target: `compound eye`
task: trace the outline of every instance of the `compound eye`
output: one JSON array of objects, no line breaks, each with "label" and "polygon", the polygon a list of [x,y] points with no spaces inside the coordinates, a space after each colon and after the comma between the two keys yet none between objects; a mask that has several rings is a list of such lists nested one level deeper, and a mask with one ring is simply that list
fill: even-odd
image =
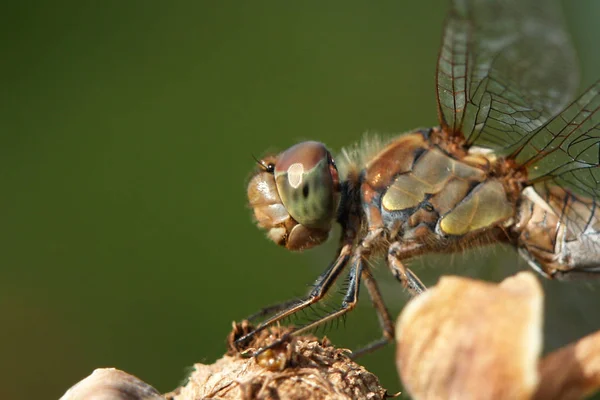
[{"label": "compound eye", "polygon": [[291,147],[280,155],[275,166],[275,177],[278,191],[283,204],[290,215],[299,223],[309,228],[328,229],[336,213],[339,200],[339,180],[337,170],[329,152],[323,144],[319,142],[310,141],[300,143]]}]

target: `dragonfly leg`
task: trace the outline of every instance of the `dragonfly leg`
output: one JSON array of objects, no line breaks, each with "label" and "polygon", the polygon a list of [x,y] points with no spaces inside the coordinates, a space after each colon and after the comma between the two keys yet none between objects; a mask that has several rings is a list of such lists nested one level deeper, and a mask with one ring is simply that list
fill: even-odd
[{"label": "dragonfly leg", "polygon": [[415,296],[425,291],[426,287],[414,273],[409,269],[405,267],[401,260],[403,258],[408,258],[407,253],[413,252],[412,248],[410,252],[404,251],[403,246],[400,242],[394,242],[389,246],[387,260],[389,268],[396,279],[408,290],[411,295]]},{"label": "dragonfly leg", "polygon": [[369,269],[365,267],[362,272],[362,279],[367,289],[373,305],[377,313],[380,325],[383,333],[383,338],[371,343],[364,347],[353,352],[351,358],[355,359],[365,354],[372,352],[394,340],[394,336],[395,328],[391,317],[385,305],[378,286]]},{"label": "dragonfly leg", "polygon": [[241,345],[247,342],[258,333],[262,331],[272,324],[285,318],[321,300],[333,284],[348,262],[351,252],[351,244],[346,244],[341,248],[338,256],[334,262],[330,265],[326,271],[322,273],[316,281],[312,290],[306,298],[296,301],[291,301],[282,303],[282,309],[277,310],[276,306],[272,306],[277,313],[261,323],[252,331],[236,340],[236,344]]},{"label": "dragonfly leg", "polygon": [[293,336],[296,336],[321,324],[340,317],[353,309],[356,305],[358,301],[360,282],[363,269],[363,260],[361,255],[357,252],[353,258],[352,262],[352,266],[348,275],[349,285],[343,300],[341,307],[316,320],[287,333],[273,343],[258,350],[253,355],[257,356],[268,350],[279,346]]},{"label": "dragonfly leg", "polygon": [[301,298],[297,298],[289,300],[283,302],[271,305],[263,308],[257,312],[247,317],[246,316],[246,320],[253,322],[258,319],[281,311],[300,303],[303,300]]}]

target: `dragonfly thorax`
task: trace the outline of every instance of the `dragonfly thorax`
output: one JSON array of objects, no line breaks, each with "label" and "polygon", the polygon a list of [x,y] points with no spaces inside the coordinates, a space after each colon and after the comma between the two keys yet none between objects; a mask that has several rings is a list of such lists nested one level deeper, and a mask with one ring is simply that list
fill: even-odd
[{"label": "dragonfly thorax", "polygon": [[418,131],[403,135],[392,141],[375,156],[364,169],[361,190],[362,203],[370,227],[379,226],[390,232],[397,232],[396,239],[406,242],[412,241],[445,244],[449,238],[459,240],[466,236],[500,225],[514,217],[516,208],[514,197],[507,195],[505,177],[492,174],[495,169],[491,162],[481,155],[464,153],[461,158],[450,155],[429,140],[429,131]]}]

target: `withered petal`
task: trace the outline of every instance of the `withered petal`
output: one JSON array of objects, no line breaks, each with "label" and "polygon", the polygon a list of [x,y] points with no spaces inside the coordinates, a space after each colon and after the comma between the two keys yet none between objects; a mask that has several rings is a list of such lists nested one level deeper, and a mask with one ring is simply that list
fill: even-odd
[{"label": "withered petal", "polygon": [[60,400],[109,400],[155,400],[164,399],[156,389],[134,376],[120,370],[113,368],[100,368],[93,371],[90,375],[79,382],[72,387],[62,396]]},{"label": "withered petal", "polygon": [[534,399],[545,400],[559,399],[563,400],[578,399],[584,398],[600,390],[600,330],[585,337],[574,343],[553,352],[542,359],[539,366],[540,382]]},{"label": "withered petal", "polygon": [[522,272],[498,285],[461,277],[443,277],[436,286],[412,300],[404,309],[397,322],[396,338],[397,346],[396,362],[400,377],[407,391],[416,399],[527,399],[534,392],[538,381],[537,365],[542,343],[543,293],[535,276],[529,272]]}]

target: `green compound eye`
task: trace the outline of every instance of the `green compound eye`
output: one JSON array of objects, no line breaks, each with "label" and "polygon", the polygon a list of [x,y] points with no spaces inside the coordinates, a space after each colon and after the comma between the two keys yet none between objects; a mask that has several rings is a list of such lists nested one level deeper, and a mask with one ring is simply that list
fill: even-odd
[{"label": "green compound eye", "polygon": [[339,200],[339,180],[337,170],[329,152],[323,144],[319,142],[310,141],[300,143],[291,147],[281,154],[275,166],[275,176],[278,192],[282,202],[289,214],[299,223],[309,228],[328,229],[336,213]]}]

